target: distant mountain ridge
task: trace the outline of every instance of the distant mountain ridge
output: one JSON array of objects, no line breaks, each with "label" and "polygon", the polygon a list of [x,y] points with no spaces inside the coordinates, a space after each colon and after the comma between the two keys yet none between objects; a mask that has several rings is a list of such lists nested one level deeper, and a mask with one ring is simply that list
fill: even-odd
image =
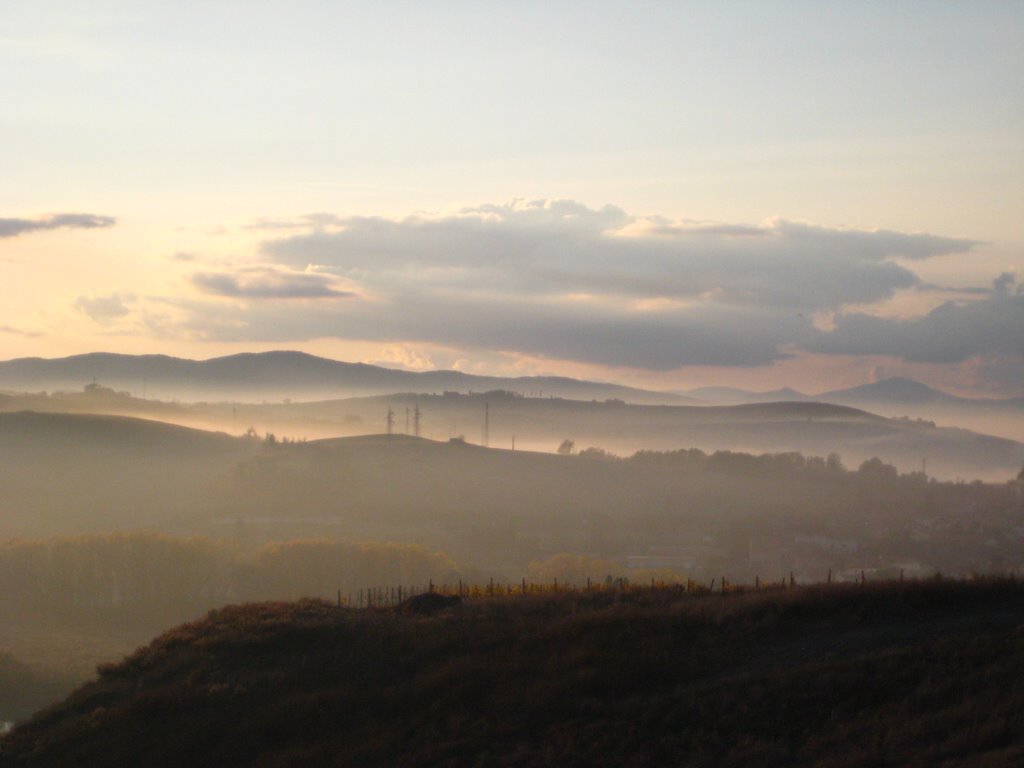
[{"label": "distant mountain ridge", "polygon": [[902,403],[911,404],[937,403],[956,405],[1024,407],[1024,398],[964,398],[944,392],[912,379],[903,377],[891,377],[870,383],[843,389],[832,390],[815,394],[807,394],[788,387],[769,391],[753,391],[740,388],[710,386],[687,390],[680,390],[675,393],[711,403],[732,404],[784,401],[875,404],[883,403],[890,404]]},{"label": "distant mountain ridge", "polygon": [[1024,436],[1024,397],[998,399],[958,397],[909,378],[892,377],[867,384],[810,395],[789,388],[758,393],[737,388],[707,387],[684,391],[679,393],[702,400],[705,404],[736,405],[779,401],[808,402],[826,402],[859,408],[890,417],[906,417],[928,420],[947,425],[956,425],[975,431],[1020,441]]},{"label": "distant mountain ridge", "polygon": [[0,363],[0,389],[23,391],[54,390],[78,390],[91,382],[141,395],[160,398],[257,400],[286,398],[305,399],[408,392],[481,391],[504,389],[527,395],[563,397],[570,399],[618,399],[637,404],[694,404],[692,397],[564,377],[504,377],[473,375],[451,370],[419,372],[391,369],[368,364],[337,361],[295,351],[276,351],[259,353],[243,353],[200,361],[161,355],[128,355],[109,353],[93,353],[53,359],[21,358]]},{"label": "distant mountain ridge", "polygon": [[867,403],[881,402],[922,404],[928,403],[956,405],[1024,407],[1024,397],[997,399],[999,398],[966,398],[953,395],[934,388],[912,379],[900,377],[891,377],[867,384],[845,389],[826,392],[813,396],[814,400],[840,401],[859,401]]}]

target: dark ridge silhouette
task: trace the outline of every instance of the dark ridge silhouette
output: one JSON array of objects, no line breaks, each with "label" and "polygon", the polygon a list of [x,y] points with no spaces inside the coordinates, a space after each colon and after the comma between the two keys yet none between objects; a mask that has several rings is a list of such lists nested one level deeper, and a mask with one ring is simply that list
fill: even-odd
[{"label": "dark ridge silhouette", "polygon": [[23,766],[244,766],[349,765],[374,766],[599,766],[648,765],[742,766],[1013,765],[1024,759],[1024,688],[1013,683],[1024,676],[1024,587],[1011,581],[945,582],[844,587],[808,587],[695,597],[670,590],[469,600],[460,611],[424,616],[384,610],[353,611],[317,601],[231,606],[166,633],[117,664],[100,666],[98,678],[0,739],[0,764]]}]

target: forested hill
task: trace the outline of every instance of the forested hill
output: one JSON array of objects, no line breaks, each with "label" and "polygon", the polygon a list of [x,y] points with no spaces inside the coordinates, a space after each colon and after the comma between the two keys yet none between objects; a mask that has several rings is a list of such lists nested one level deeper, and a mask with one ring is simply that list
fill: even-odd
[{"label": "forested hill", "polygon": [[1007,581],[784,589],[743,594],[693,596],[676,590],[639,590],[594,594],[482,599],[424,617],[387,610],[356,611],[314,601],[228,607],[161,636],[119,664],[103,666],[96,680],[0,739],[0,764],[7,766],[266,766],[343,765],[378,766],[606,766],[645,765],[741,766],[1010,765],[1024,761],[1024,688],[1011,683],[1024,677],[1024,586]]}]

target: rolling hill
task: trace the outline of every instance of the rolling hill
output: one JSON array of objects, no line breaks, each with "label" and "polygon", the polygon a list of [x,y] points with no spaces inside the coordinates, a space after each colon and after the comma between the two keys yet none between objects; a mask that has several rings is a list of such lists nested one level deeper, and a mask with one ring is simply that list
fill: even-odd
[{"label": "rolling hill", "polygon": [[648,406],[612,401],[584,401],[550,397],[524,397],[504,389],[477,394],[421,394],[407,393],[323,401],[278,403],[172,403],[140,399],[96,385],[85,392],[49,395],[0,396],[0,412],[29,409],[51,412],[114,414],[155,419],[193,427],[241,434],[248,429],[296,439],[315,439],[385,432],[387,412],[392,411],[394,433],[415,433],[415,410],[420,409],[420,435],[438,440],[461,436],[474,443],[484,442],[485,411],[490,446],[552,452],[565,439],[574,440],[578,449],[594,446],[625,456],[640,450],[736,450],[756,453],[790,451],[823,456],[836,451],[851,465],[876,456],[906,472],[921,468],[923,460],[929,473],[941,478],[965,477],[999,481],[1015,475],[1024,459],[1024,443],[916,420],[883,418],[856,408],[816,402],[774,402],[727,406]]},{"label": "rolling hill", "polygon": [[208,508],[207,498],[223,474],[256,449],[252,441],[160,422],[119,416],[22,411],[0,413],[0,484],[3,488],[1,536],[34,535],[146,527]]},{"label": "rolling hill", "polygon": [[856,387],[809,394],[790,389],[759,392],[723,387],[706,387],[678,393],[712,404],[744,404],[782,401],[799,402],[825,402],[860,408],[885,416],[918,418],[1016,440],[1024,440],[1024,398],[967,398],[955,396],[908,378],[893,377]]}]

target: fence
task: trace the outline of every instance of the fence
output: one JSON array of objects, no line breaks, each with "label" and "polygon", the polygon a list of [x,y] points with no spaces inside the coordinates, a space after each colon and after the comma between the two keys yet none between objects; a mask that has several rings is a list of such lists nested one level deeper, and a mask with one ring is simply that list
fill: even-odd
[{"label": "fence", "polygon": [[[336,602],[340,606],[358,608],[394,608],[413,596],[430,592],[445,596],[458,596],[463,599],[481,599],[520,596],[561,594],[663,592],[667,593],[700,595],[738,593],[774,589],[794,588],[798,584],[791,571],[786,577],[776,581],[768,581],[756,576],[753,584],[732,582],[724,577],[706,582],[690,579],[678,582],[651,581],[640,583],[622,577],[600,581],[587,578],[586,583],[560,582],[557,578],[548,583],[530,582],[524,578],[517,582],[496,582],[492,577],[486,585],[460,581],[454,584],[435,584],[431,581],[425,586],[386,586],[345,593],[338,589]],[[801,582],[802,585],[835,583],[830,569],[823,582]],[[864,585],[868,579],[863,569],[853,583]],[[898,581],[904,582],[904,571],[900,569]],[[851,583],[848,578],[843,583]]]}]

